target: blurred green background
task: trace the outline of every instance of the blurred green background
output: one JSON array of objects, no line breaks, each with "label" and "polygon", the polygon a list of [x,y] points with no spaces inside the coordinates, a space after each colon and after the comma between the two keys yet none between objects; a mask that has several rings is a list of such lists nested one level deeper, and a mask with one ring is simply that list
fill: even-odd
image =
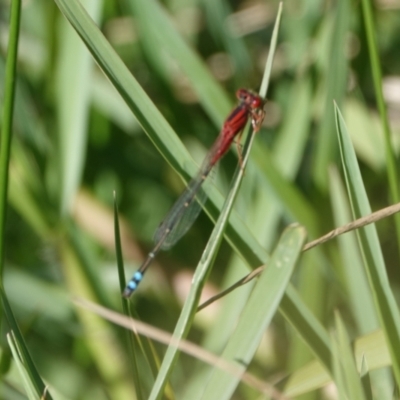
[{"label": "blurred green background", "polygon": [[[162,143],[148,137],[120,95],[107,79],[55,3],[47,0],[23,2],[19,55],[6,236],[6,261],[4,287],[35,363],[47,383],[66,398],[81,399],[133,398],[133,384],[130,378],[123,330],[98,320],[90,322],[71,302],[71,296],[81,296],[121,311],[120,292],[114,247],[113,204],[115,191],[122,223],[122,242],[127,280],[151,249],[154,230],[185,187],[176,171],[188,173],[181,147],[164,149]],[[284,227],[295,220],[306,226],[311,241],[351,218],[346,212],[338,212],[335,196],[344,198],[333,104],[335,100],[343,114],[357,154],[372,210],[377,210],[393,203],[388,185],[383,125],[378,112],[361,3],[346,1],[285,1],[278,44],[273,66],[263,127],[257,136],[246,173],[234,210],[263,248],[271,252]],[[259,89],[278,6],[278,1],[174,0],[160,2],[139,0],[81,0],[108,41],[199,165],[235,101],[234,94],[239,87]],[[362,261],[353,237],[348,235],[340,242],[335,240],[305,254],[292,280],[308,307],[328,330],[333,323],[333,310],[340,310],[351,338],[371,332],[378,325],[365,323],[357,293],[365,289],[365,275],[359,287],[349,287],[349,270]],[[140,319],[172,332],[191,282],[191,277],[214,225],[203,212],[192,228],[171,251],[160,253],[131,302]],[[400,118],[400,4],[394,0],[376,0],[372,5],[380,64],[394,152],[399,148]],[[312,355],[279,313],[268,330],[250,369],[271,382],[304,365]],[[212,273],[204,292],[204,300],[249,272],[248,266],[225,241],[219,250]],[[390,218],[376,224],[394,296],[399,297],[399,253],[394,220]],[[221,316],[218,303],[198,315],[188,339],[201,343]],[[212,181],[224,197],[238,160],[234,147],[223,160]],[[184,383],[194,370],[192,359],[184,355],[172,378],[178,398],[191,398]],[[3,83],[9,20],[9,0],[0,2],[1,46],[0,70]],[[2,399],[26,398],[14,367],[4,378]],[[243,307],[245,287],[229,297],[232,309]],[[241,385],[234,398],[259,398],[257,393]],[[333,398],[329,387],[303,398]],[[145,394],[152,380],[144,378]],[[107,335],[106,339],[97,337],[97,332]],[[170,164],[176,150],[176,164]],[[155,345],[162,355],[164,346]]]}]

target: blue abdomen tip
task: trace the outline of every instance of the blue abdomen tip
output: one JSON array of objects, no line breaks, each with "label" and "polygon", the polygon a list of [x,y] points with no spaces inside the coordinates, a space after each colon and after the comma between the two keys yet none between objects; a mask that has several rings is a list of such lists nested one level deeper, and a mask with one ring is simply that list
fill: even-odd
[{"label": "blue abdomen tip", "polygon": [[139,271],[136,271],[131,280],[128,282],[127,286],[124,291],[122,295],[126,298],[129,298],[132,293],[137,289],[138,285],[142,279],[144,274]]}]

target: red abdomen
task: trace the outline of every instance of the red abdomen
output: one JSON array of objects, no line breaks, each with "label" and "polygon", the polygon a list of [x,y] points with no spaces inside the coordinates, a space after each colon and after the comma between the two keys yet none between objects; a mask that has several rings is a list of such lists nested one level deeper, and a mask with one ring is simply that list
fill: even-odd
[{"label": "red abdomen", "polygon": [[234,139],[242,130],[246,124],[248,117],[248,111],[247,107],[243,104],[241,104],[232,111],[225,121],[220,134],[219,139],[215,144],[217,149],[211,161],[211,165],[214,165],[227,151],[232,143]]}]

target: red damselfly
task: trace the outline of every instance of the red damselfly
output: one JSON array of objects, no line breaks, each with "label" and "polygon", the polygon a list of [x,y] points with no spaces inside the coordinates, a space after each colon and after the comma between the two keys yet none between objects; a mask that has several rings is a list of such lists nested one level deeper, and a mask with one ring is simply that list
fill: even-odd
[{"label": "red damselfly", "polygon": [[245,89],[239,89],[236,94],[239,104],[234,108],[225,121],[219,135],[206,157],[196,177],[191,180],[186,189],[178,199],[156,231],[154,238],[155,246],[149,254],[146,259],[128,283],[123,293],[124,297],[128,298],[137,287],[142,279],[145,272],[161,248],[165,250],[173,246],[187,231],[191,227],[198,215],[201,209],[201,205],[198,198],[200,189],[206,179],[215,165],[225,154],[236,137],[240,135],[247,122],[250,117],[254,131],[258,131],[264,117],[264,99],[252,91]]}]

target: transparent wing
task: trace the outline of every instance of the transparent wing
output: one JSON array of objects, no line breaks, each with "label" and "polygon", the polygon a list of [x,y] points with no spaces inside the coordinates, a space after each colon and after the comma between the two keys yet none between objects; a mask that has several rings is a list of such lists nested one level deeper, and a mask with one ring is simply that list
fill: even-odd
[{"label": "transparent wing", "polygon": [[163,240],[161,247],[161,249],[166,250],[173,246],[190,228],[199,215],[202,207],[207,199],[207,194],[201,187],[205,179],[203,174],[200,174],[191,181],[185,190],[175,203],[156,231],[154,237],[154,242],[157,243],[161,240]]},{"label": "transparent wing", "polygon": [[220,149],[221,145],[224,141],[224,136],[220,135],[217,139],[203,162],[198,174],[191,180],[186,189],[178,199],[169,212],[156,231],[154,237],[154,242],[158,245],[160,249],[166,250],[173,246],[191,227],[201,211],[201,205],[203,205],[207,197],[206,192],[201,188],[216,163],[215,158]]}]

